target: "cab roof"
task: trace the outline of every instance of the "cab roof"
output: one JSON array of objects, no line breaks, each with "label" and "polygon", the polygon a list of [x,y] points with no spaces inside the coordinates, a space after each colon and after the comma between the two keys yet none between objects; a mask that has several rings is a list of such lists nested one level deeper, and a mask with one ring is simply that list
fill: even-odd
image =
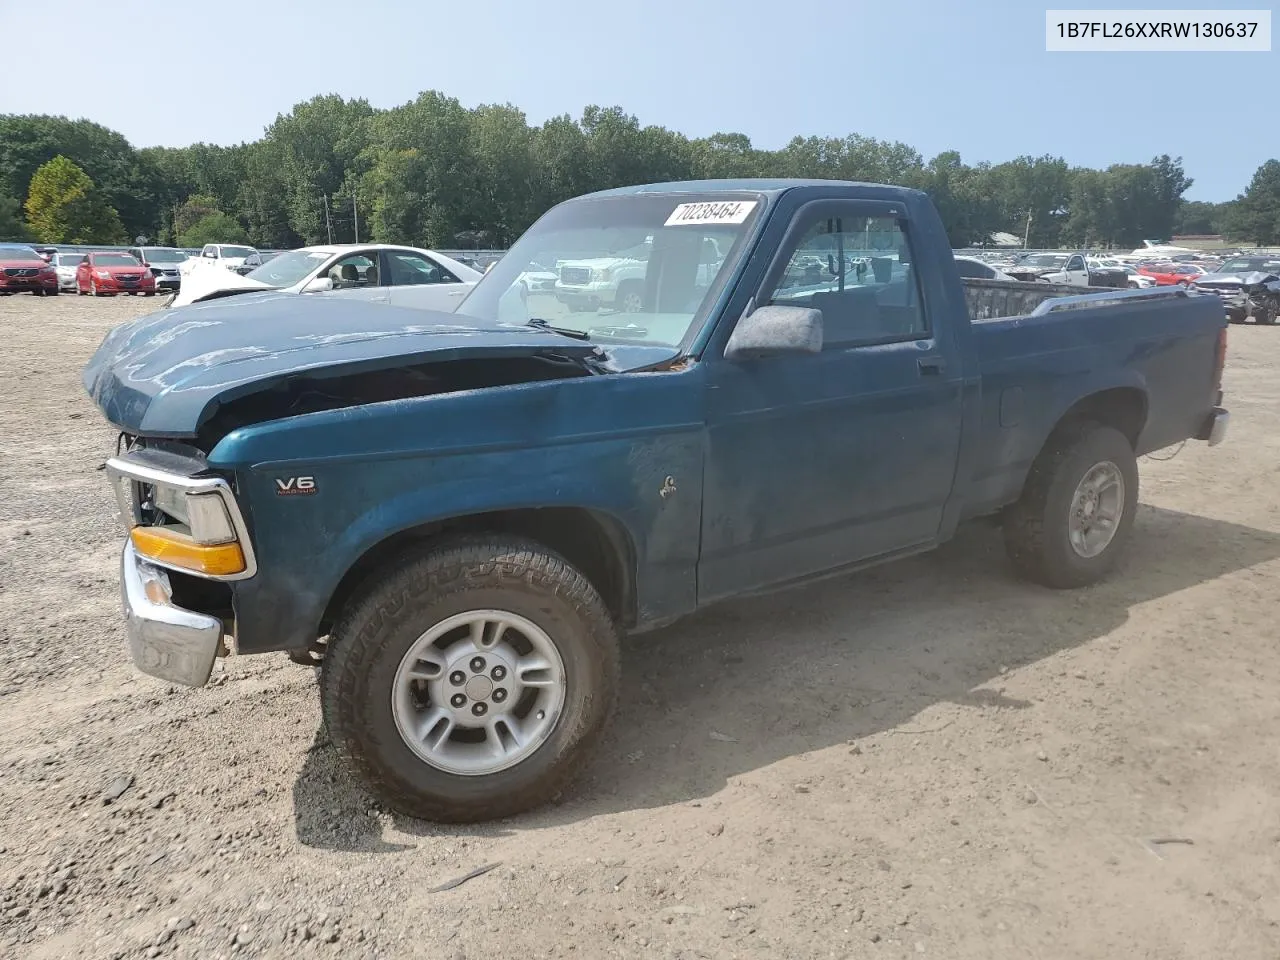
[{"label": "cab roof", "polygon": [[899,186],[840,180],[791,178],[742,178],[738,179],[713,179],[665,182],[627,186],[599,191],[584,196],[589,197],[599,197],[649,194],[716,193],[730,193],[753,192],[776,196],[788,190],[803,187],[847,187],[870,191],[883,197],[905,200],[909,197],[920,195],[920,191]]}]

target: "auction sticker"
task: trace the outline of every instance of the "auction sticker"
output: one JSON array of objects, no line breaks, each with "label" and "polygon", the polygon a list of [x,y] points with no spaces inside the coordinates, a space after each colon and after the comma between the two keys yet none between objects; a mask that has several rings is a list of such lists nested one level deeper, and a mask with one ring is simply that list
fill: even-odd
[{"label": "auction sticker", "polygon": [[758,201],[749,201],[730,201],[686,203],[678,205],[665,222],[664,226],[696,224],[742,224],[756,206]]}]

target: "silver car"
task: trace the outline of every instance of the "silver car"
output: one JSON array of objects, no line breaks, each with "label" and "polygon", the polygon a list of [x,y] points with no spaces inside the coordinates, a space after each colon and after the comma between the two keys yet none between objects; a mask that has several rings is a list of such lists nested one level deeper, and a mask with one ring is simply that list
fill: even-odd
[{"label": "silver car", "polygon": [[189,258],[186,253],[175,248],[144,246],[130,248],[126,251],[149,268],[154,277],[157,291],[164,290],[176,291],[180,288],[181,282],[180,265]]}]

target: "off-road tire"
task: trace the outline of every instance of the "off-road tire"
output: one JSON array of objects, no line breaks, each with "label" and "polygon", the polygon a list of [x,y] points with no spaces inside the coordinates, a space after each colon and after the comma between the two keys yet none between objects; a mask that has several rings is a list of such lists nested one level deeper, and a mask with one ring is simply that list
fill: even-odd
[{"label": "off-road tire", "polygon": [[[1079,588],[1099,581],[1109,573],[1129,543],[1139,492],[1137,462],[1131,442],[1119,430],[1091,421],[1075,421],[1058,428],[1034,462],[1019,500],[1005,512],[1003,527],[1006,550],[1020,576],[1054,589]],[[1116,533],[1104,550],[1095,557],[1085,558],[1076,553],[1069,540],[1069,518],[1074,494],[1081,480],[1095,465],[1109,460],[1119,468],[1124,480],[1124,502]]]},{"label": "off-road tire", "polygon": [[[584,575],[558,555],[533,541],[497,535],[462,539],[406,556],[370,579],[347,604],[330,634],[321,673],[322,713],[332,741],[351,768],[387,806],[406,815],[439,822],[477,822],[515,815],[555,800],[581,770],[599,742],[615,709],[621,673],[618,631],[600,595]],[[428,765],[409,749],[398,732],[391,705],[395,673],[406,651],[425,631],[446,618],[473,609],[504,609],[528,618],[548,633],[562,656],[568,685],[561,717],[544,745],[515,766],[484,776],[455,775]]]}]

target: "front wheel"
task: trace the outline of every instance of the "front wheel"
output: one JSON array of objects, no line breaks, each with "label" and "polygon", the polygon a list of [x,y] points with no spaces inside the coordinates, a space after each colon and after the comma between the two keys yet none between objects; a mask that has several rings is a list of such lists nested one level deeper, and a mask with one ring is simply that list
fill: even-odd
[{"label": "front wheel", "polygon": [[1007,551],[1019,573],[1028,579],[1058,589],[1080,587],[1099,581],[1110,572],[1129,540],[1138,500],[1138,473],[1135,453],[1129,439],[1116,429],[1093,422],[1077,422],[1058,429],[1033,464],[1020,500],[1005,513],[1003,528]]},{"label": "front wheel", "polygon": [[499,537],[462,540],[422,555],[408,557],[352,600],[330,634],[322,670],[321,694],[324,719],[337,749],[388,806],[406,815],[443,822],[473,822],[515,815],[555,799],[580,769],[602,735],[617,698],[620,669],[617,631],[605,605],[590,581],[561,557],[531,541]]}]

